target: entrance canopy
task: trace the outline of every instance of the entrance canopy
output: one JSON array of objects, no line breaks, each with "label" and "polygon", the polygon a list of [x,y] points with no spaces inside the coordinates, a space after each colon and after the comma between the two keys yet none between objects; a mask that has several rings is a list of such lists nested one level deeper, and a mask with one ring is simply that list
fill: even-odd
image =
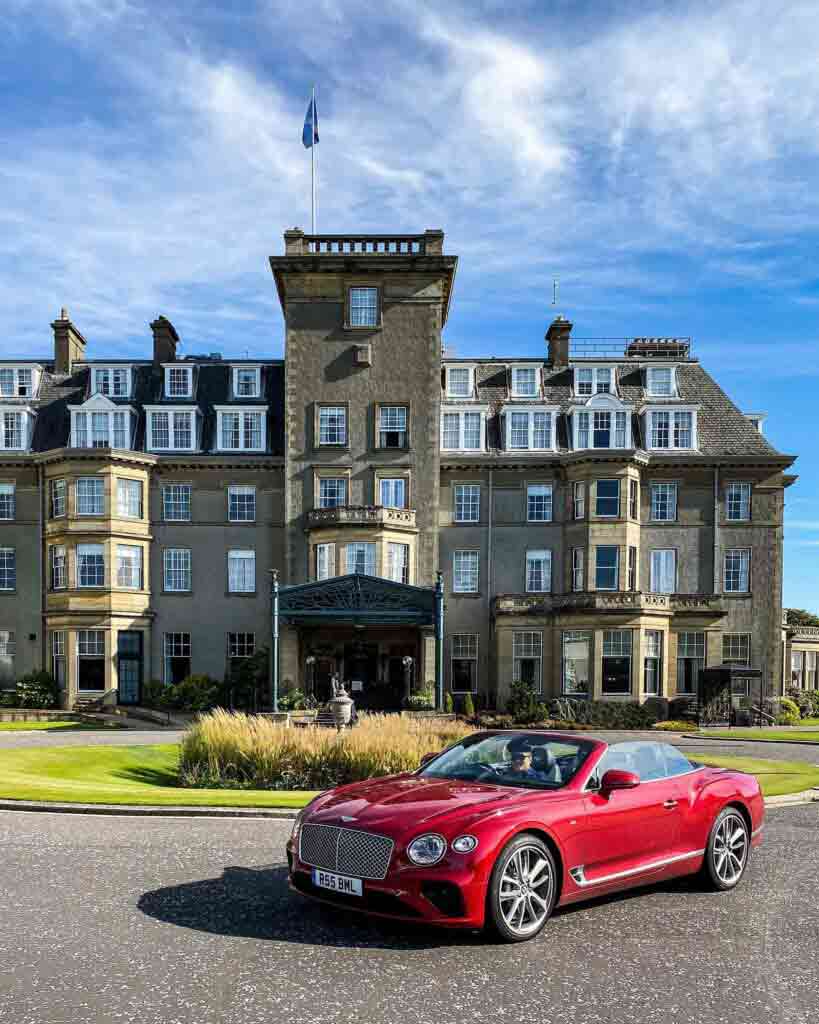
[{"label": "entrance canopy", "polygon": [[359,625],[434,625],[436,620],[436,589],[413,586],[358,573],[279,589],[279,616],[282,621],[294,624],[313,625],[344,622]]}]

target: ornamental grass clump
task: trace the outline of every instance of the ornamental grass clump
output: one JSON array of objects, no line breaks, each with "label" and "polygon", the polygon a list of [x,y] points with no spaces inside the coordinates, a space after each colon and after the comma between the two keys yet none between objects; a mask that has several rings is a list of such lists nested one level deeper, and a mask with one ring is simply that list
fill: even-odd
[{"label": "ornamental grass clump", "polygon": [[182,740],[180,762],[180,781],[183,786],[276,789],[324,789],[342,784],[416,769],[425,753],[438,751],[472,731],[469,726],[458,722],[383,715],[365,715],[355,728],[339,734],[335,730],[315,728],[290,728],[259,716],[217,710],[201,717],[188,728]]}]

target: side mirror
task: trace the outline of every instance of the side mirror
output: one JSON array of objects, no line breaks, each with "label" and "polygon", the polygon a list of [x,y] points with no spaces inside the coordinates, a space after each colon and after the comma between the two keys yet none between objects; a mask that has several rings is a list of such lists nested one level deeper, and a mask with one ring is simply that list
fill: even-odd
[{"label": "side mirror", "polygon": [[636,773],[628,771],[616,769],[609,769],[603,776],[601,781],[600,790],[603,794],[616,790],[631,789],[637,787],[640,783],[640,778]]},{"label": "side mirror", "polygon": [[423,767],[437,757],[437,753],[425,753],[421,758],[420,763],[420,767]]}]

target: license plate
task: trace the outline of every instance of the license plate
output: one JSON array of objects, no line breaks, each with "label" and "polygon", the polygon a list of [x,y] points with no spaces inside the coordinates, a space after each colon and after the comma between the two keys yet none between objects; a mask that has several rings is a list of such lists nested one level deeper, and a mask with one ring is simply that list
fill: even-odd
[{"label": "license plate", "polygon": [[313,869],[312,878],[314,885],[340,893],[358,896],[363,896],[363,887],[362,880],[332,873],[318,869]]}]

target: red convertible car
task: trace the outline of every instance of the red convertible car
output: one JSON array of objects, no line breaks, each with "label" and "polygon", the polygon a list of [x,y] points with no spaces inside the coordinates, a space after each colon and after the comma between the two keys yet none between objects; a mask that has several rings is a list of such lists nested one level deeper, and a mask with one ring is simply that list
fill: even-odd
[{"label": "red convertible car", "polygon": [[343,786],[320,795],[299,814],[287,850],[291,887],[299,893],[331,904],[391,918],[461,928],[490,930],[507,943],[530,939],[541,930],[556,906],[699,871],[713,888],[725,891],[737,886],[745,871],[752,846],[760,844],[765,806],[755,777],[690,761],[671,745],[659,742],[607,743],[575,735],[526,731],[492,731],[473,734],[439,754],[427,756],[418,771]]}]

